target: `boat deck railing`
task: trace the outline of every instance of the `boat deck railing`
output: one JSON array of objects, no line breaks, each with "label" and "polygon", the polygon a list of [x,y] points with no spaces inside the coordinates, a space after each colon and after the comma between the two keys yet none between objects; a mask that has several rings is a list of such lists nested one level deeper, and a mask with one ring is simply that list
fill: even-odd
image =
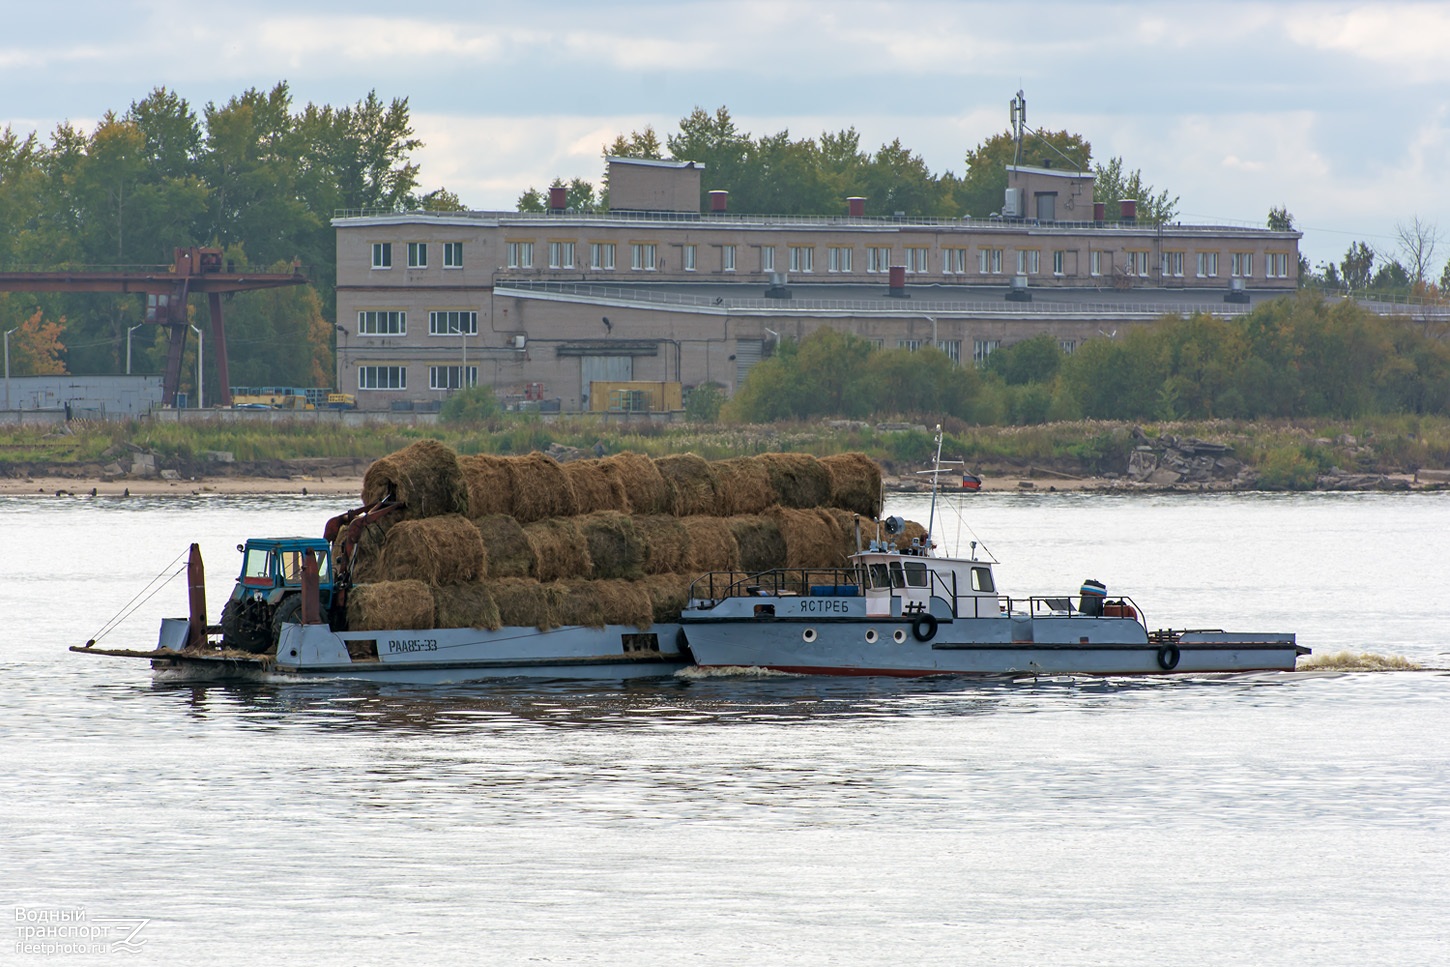
[{"label": "boat deck railing", "polygon": [[[785,568],[757,572],[719,571],[703,574],[692,583],[688,597],[708,609],[729,598],[798,596],[863,597],[864,591],[859,571],[854,568]],[[1128,596],[1119,596],[1103,603],[1101,615],[1086,614],[1078,609],[1071,595],[1037,595],[1021,598],[1004,595],[958,594],[954,574],[931,570],[930,575],[932,597],[945,602],[955,618],[1029,617],[1034,618],[1130,618],[1145,626],[1142,610]],[[893,594],[899,594],[903,590],[925,590],[921,588],[893,588]]]}]

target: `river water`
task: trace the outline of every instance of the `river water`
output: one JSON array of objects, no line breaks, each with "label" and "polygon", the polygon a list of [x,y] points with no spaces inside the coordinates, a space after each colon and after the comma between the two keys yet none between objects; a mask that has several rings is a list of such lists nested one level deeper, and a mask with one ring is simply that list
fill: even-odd
[{"label": "river water", "polygon": [[[347,685],[153,683],[145,663],[70,654],[194,539],[203,543],[213,612],[236,573],[235,544],[249,535],[317,534],[336,498],[0,498],[0,609],[9,631],[0,653],[0,912],[12,930],[0,946],[0,963],[315,964],[1346,964],[1450,963],[1450,672],[1315,672],[1177,680],[916,681],[685,677],[656,682],[412,688]],[[1445,589],[1450,551],[1450,494],[1161,496],[1014,494],[970,497],[968,529],[949,511],[938,529],[950,542],[978,539],[997,555],[1004,593],[1068,593],[1089,576],[1136,600],[1151,624],[1297,632],[1318,654],[1368,651],[1450,668]],[[176,580],[102,644],[150,647],[158,618],[186,610]],[[888,510],[925,520],[924,500],[897,498]],[[80,953],[46,952],[78,941],[98,945]]]}]

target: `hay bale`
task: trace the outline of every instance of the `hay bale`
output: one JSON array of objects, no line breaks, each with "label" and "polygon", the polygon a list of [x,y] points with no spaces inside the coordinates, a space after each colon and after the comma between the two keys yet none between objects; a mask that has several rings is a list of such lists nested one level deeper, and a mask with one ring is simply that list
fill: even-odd
[{"label": "hay bale", "polygon": [[864,544],[870,540],[875,531],[875,522],[870,520],[861,520],[855,512],[837,507],[820,509],[831,517],[840,536],[840,552],[843,558],[847,558],[858,551],[857,536],[857,523],[859,519],[861,543]]},{"label": "hay bale", "polygon": [[640,584],[650,599],[654,623],[672,623],[678,621],[682,611],[688,602],[688,597],[691,580],[690,576],[685,574],[655,574],[646,577]]},{"label": "hay bale", "polygon": [[474,519],[497,514],[511,515],[513,511],[513,479],[508,470],[508,459],[500,456],[480,454],[458,457],[458,462],[468,495],[468,516]]},{"label": "hay bale", "polygon": [[551,586],[526,578],[509,578],[489,581],[487,587],[496,604],[502,627],[532,627],[542,630],[558,627],[560,623],[555,609],[556,593],[550,590]]},{"label": "hay bale", "polygon": [[755,461],[765,467],[772,488],[776,494],[777,502],[784,506],[794,508],[813,508],[827,504],[831,495],[831,473],[812,455],[800,453],[768,453],[755,456]]},{"label": "hay bale", "polygon": [[623,485],[618,476],[605,472],[599,460],[590,459],[571,461],[560,465],[574,489],[578,514],[588,514],[605,510],[628,512],[630,504]]},{"label": "hay bale", "polygon": [[513,497],[513,516],[521,523],[525,524],[550,518],[575,516],[578,509],[578,503],[568,476],[554,459],[536,451],[526,456],[508,458],[506,465],[510,475]]},{"label": "hay bale", "polygon": [[882,504],[882,473],[878,464],[862,453],[852,452],[821,458],[820,463],[828,472],[831,483],[829,502],[831,506],[851,511],[873,519],[879,515]]},{"label": "hay bale", "polygon": [[675,511],[675,495],[673,487],[661,474],[654,461],[645,455],[629,452],[625,452],[608,457],[601,461],[602,470],[617,481],[627,496],[630,511],[637,514],[669,514]]},{"label": "hay bale", "polygon": [[717,481],[717,514],[729,517],[744,515],[759,514],[777,501],[766,467],[753,458],[741,457],[717,461],[713,466]]},{"label": "hay bale", "polygon": [[382,568],[392,581],[414,579],[436,586],[470,583],[484,576],[487,572],[484,544],[477,528],[464,516],[454,514],[442,516],[402,521],[388,530],[382,553]]},{"label": "hay bale", "polygon": [[603,511],[577,518],[577,525],[585,540],[589,559],[593,566],[590,572],[576,572],[566,577],[592,577],[598,579],[637,579],[643,576],[646,551],[631,517],[615,511]]},{"label": "hay bale", "polygon": [[523,529],[534,555],[535,565],[532,576],[539,581],[548,582],[570,577],[578,577],[592,573],[593,565],[589,554],[588,543],[574,518],[555,518],[527,524]]},{"label": "hay bale", "polygon": [[847,562],[841,553],[842,545],[839,527],[829,514],[818,509],[799,509],[775,507],[766,514],[777,526],[785,544],[785,566],[791,568],[827,568],[844,567]]},{"label": "hay bale", "polygon": [[601,592],[598,586],[601,582],[587,580],[557,581],[544,589],[554,603],[554,612],[559,625],[570,626],[574,625],[598,629],[607,624]]},{"label": "hay bale", "polygon": [[441,628],[472,628],[496,630],[502,625],[498,607],[488,588],[480,584],[471,584],[432,588],[437,626]]},{"label": "hay bale", "polygon": [[348,629],[354,631],[393,630],[427,630],[435,627],[435,609],[433,596],[428,586],[419,580],[401,580],[380,582],[353,586],[348,596],[346,610]]},{"label": "hay bale", "polygon": [[515,577],[530,577],[537,571],[537,556],[522,527],[513,517],[503,514],[493,514],[475,519],[471,522],[479,532],[485,549],[488,576],[496,578]]},{"label": "hay bale", "polygon": [[739,568],[749,573],[786,567],[787,547],[776,520],[768,516],[742,515],[729,518],[728,522],[739,549]]},{"label": "hay bale", "polygon": [[371,504],[381,500],[390,493],[405,506],[397,519],[414,519],[467,512],[469,496],[456,456],[450,448],[435,440],[422,440],[376,461],[365,472],[362,495],[364,504]]},{"label": "hay bale", "polygon": [[599,601],[599,609],[607,625],[626,625],[643,630],[654,623],[654,601],[641,581],[570,581],[571,591],[580,584],[588,584]]},{"label": "hay bale", "polygon": [[680,519],[680,524],[688,536],[689,543],[688,560],[683,570],[698,572],[735,569],[740,567],[740,548],[732,529],[729,518],[717,517],[695,516]]},{"label": "hay bale", "polygon": [[[691,568],[691,536],[681,518],[664,515],[641,515],[633,518],[633,524],[644,552],[643,571],[647,574],[665,574],[684,571]],[[598,576],[596,557],[596,576]]]},{"label": "hay bale", "polygon": [[675,495],[675,505],[672,512],[678,516],[701,515],[712,515],[718,512],[719,500],[717,475],[709,462],[693,453],[687,453],[656,458],[654,462],[662,477],[673,488]]}]

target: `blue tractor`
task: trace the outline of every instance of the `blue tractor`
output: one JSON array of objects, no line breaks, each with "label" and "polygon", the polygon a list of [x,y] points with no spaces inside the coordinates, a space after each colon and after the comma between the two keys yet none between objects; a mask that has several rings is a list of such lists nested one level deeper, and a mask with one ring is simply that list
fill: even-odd
[{"label": "blue tractor", "polygon": [[242,569],[232,593],[221,613],[222,647],[260,654],[274,650],[285,623],[301,623],[304,610],[303,594],[310,593],[310,581],[304,580],[308,553],[316,564],[317,590],[316,617],[338,631],[346,628],[346,598],[351,586],[351,569],[363,530],[403,508],[390,497],[375,504],[354,510],[328,521],[323,539],[302,537],[254,538],[237,547],[243,555]]}]

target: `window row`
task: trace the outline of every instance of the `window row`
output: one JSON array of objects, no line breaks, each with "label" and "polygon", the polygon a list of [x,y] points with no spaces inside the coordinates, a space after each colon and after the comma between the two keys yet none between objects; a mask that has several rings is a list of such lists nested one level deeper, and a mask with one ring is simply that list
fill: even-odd
[{"label": "window row", "polygon": [[[358,312],[358,334],[373,336],[401,336],[407,334],[407,312],[402,310],[363,310]],[[457,336],[478,335],[477,311],[469,310],[433,310],[428,312],[429,320],[429,335],[440,336]]]},{"label": "window row", "polygon": [[[358,368],[358,389],[363,390],[407,390],[407,367],[399,365],[365,365]],[[462,389],[465,385],[471,387],[477,385],[478,370],[477,366],[441,365],[429,366],[429,389],[444,391]]]},{"label": "window row", "polygon": [[[426,269],[429,265],[429,242],[406,242],[408,269]],[[391,269],[393,265],[393,246],[391,242],[376,242],[371,245],[373,270]],[[442,264],[445,269],[458,269],[463,267],[463,242],[446,242],[441,244],[443,260]]]},{"label": "window row", "polygon": [[[924,246],[905,246],[894,263],[890,246],[866,246],[866,273],[886,273],[895,263],[914,275],[931,273],[932,249]],[[1097,249],[1089,252],[1090,276],[1120,274],[1149,278],[1149,250],[1113,253]],[[656,242],[632,242],[628,243],[630,271],[650,272],[666,269]],[[558,270],[578,269],[575,241],[551,241],[547,243],[547,268]],[[786,265],[791,274],[813,274],[816,270],[815,245],[790,245]],[[513,270],[535,268],[534,241],[510,241],[506,243],[506,265]],[[590,242],[587,268],[596,271],[613,271],[616,267],[616,242]],[[939,250],[942,275],[968,275],[969,247],[948,247]],[[854,272],[853,246],[826,246],[825,271],[836,275]],[[977,248],[977,275],[1002,275],[1005,269],[1004,248]],[[1187,252],[1163,251],[1158,269],[1162,278],[1184,278]],[[1034,249],[1015,250],[1015,272],[1026,275],[1042,274],[1041,251]],[[1266,253],[1264,278],[1283,279],[1290,276],[1290,253]],[[1219,252],[1196,252],[1193,267],[1197,278],[1219,277]],[[1053,250],[1051,270],[1055,276],[1076,275],[1077,255],[1076,250]],[[1230,275],[1235,278],[1254,278],[1254,252],[1233,252],[1229,259]],[[407,267],[426,270],[429,264],[429,243],[407,242]],[[441,243],[444,269],[463,268],[463,242]],[[372,244],[372,268],[392,268],[392,242]],[[680,268],[688,273],[699,270],[698,245],[680,245]],[[719,246],[721,271],[735,272],[738,260],[736,244]],[[777,271],[776,247],[760,246],[760,272]]]}]

